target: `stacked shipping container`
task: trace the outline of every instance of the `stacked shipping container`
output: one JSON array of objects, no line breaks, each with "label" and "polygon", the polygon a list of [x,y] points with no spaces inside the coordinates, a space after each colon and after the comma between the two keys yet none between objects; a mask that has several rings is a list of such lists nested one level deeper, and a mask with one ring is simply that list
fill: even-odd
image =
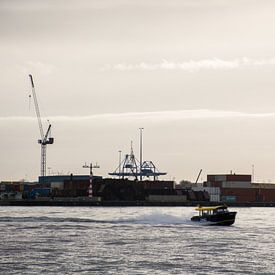
[{"label": "stacked shipping container", "polygon": [[275,202],[275,184],[259,184],[251,183],[251,175],[242,175],[231,174],[227,175],[207,175],[207,181],[203,186],[210,187],[218,187],[220,190],[221,201],[227,202],[228,203],[233,202],[242,203],[265,202]]}]

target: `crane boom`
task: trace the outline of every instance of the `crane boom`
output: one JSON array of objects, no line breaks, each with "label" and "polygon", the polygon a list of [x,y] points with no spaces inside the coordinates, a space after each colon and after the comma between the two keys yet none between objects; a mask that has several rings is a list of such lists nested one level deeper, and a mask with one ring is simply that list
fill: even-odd
[{"label": "crane boom", "polygon": [[200,170],[195,183],[197,184],[197,183],[202,172],[202,169],[200,169]]},{"label": "crane boom", "polygon": [[42,125],[41,117],[38,103],[36,94],[35,89],[35,88],[32,75],[31,74],[29,75],[32,87],[32,93],[34,101],[35,109],[38,121],[38,122],[41,138],[42,141],[44,137],[44,133]]}]

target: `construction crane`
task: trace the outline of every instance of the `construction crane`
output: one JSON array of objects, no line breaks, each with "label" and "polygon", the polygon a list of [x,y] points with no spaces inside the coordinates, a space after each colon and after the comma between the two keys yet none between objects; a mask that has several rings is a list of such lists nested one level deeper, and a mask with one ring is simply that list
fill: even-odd
[{"label": "construction crane", "polygon": [[40,131],[41,139],[38,140],[38,143],[41,144],[41,177],[45,177],[46,175],[46,146],[49,144],[53,144],[54,142],[54,138],[50,137],[51,128],[51,124],[49,124],[48,128],[45,135],[44,136],[44,132],[43,128],[40,114],[39,107],[36,94],[35,89],[33,78],[31,74],[29,75],[30,79],[32,88],[32,92],[35,108],[37,118],[38,122],[39,129]]}]

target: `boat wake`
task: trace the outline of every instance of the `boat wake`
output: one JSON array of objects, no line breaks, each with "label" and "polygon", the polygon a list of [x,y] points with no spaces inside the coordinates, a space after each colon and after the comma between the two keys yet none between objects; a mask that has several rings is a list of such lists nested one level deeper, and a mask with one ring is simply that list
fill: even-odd
[{"label": "boat wake", "polygon": [[175,216],[170,214],[158,213],[152,213],[148,214],[145,214],[137,216],[133,218],[124,218],[117,220],[117,222],[124,223],[144,224],[155,225],[170,225],[185,224],[187,221],[187,219],[182,217]]},{"label": "boat wake", "polygon": [[174,225],[189,224],[193,224],[188,217],[182,217],[164,213],[149,213],[147,214],[136,215],[125,217],[110,218],[108,215],[105,220],[104,217],[102,219],[98,219],[74,217],[61,217],[41,216],[31,217],[27,216],[23,217],[0,217],[0,223],[13,223],[17,222],[24,223],[32,223],[36,222],[43,223],[78,223],[76,224],[84,223],[113,224],[117,224],[117,225],[121,224],[128,225],[134,224],[139,225],[137,224],[146,225]]}]

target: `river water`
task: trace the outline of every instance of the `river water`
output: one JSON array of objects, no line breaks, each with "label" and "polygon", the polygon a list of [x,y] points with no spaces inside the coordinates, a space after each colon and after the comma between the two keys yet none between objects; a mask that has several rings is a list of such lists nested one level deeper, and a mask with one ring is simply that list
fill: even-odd
[{"label": "river water", "polygon": [[275,208],[231,208],[238,212],[235,224],[229,227],[204,226],[195,224],[189,220],[195,211],[190,207],[60,207],[0,207],[0,274],[147,274],[275,274]]}]

